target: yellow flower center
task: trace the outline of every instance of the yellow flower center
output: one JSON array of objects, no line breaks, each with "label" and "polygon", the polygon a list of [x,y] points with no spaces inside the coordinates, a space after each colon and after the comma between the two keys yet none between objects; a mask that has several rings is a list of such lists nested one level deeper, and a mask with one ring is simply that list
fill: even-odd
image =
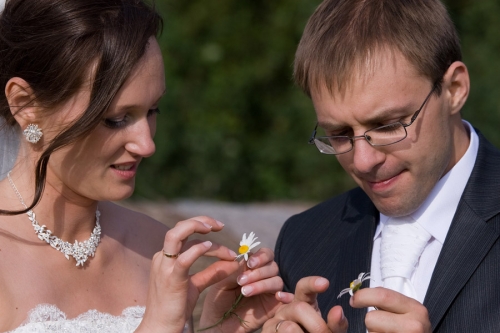
[{"label": "yellow flower center", "polygon": [[248,252],[249,248],[250,247],[246,245],[242,245],[241,247],[240,245],[239,252],[241,254],[243,254]]},{"label": "yellow flower center", "polygon": [[355,285],[355,281],[352,281],[350,284],[350,289],[353,289]]}]

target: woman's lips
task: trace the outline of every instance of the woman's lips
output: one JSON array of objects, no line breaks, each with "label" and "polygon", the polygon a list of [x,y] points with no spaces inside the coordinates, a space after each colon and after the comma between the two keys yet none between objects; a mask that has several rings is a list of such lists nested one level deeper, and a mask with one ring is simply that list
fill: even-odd
[{"label": "woman's lips", "polygon": [[114,172],[116,174],[120,177],[124,179],[129,179],[133,178],[136,174],[137,168],[137,163],[124,163],[122,164],[117,164],[111,165],[111,168]]}]

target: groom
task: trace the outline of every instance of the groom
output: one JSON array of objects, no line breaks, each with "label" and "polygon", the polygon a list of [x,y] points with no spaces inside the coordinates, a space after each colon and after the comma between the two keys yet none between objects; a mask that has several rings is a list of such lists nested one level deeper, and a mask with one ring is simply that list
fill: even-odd
[{"label": "groom", "polygon": [[[461,51],[456,31],[442,3],[437,0],[325,0],[317,9],[308,22],[296,53],[294,77],[297,83],[311,98],[316,112],[317,124],[310,140],[327,159],[335,158],[359,186],[289,219],[283,227],[276,245],[276,257],[285,286],[285,291],[295,292],[295,301],[282,307],[264,327],[265,331],[345,332],[348,324],[351,332],[500,332],[500,152],[467,122],[461,119],[460,111],[469,94],[469,78],[467,68],[461,60]],[[337,295],[362,272],[371,272],[371,277],[353,297]]]}]

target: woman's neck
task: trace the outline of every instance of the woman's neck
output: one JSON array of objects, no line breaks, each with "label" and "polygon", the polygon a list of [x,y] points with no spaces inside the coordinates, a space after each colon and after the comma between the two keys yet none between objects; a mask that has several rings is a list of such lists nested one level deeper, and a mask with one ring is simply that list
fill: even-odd
[{"label": "woman's neck", "polygon": [[[40,200],[33,209],[36,215],[36,219],[40,225],[44,225],[51,231],[53,235],[65,241],[72,243],[76,240],[83,241],[88,239],[96,224],[96,219],[97,201],[79,196],[73,191],[67,188],[60,182],[54,179],[49,170],[48,172],[44,190]],[[10,174],[11,195],[5,195],[11,198],[10,202],[17,200],[18,204],[12,205],[7,209],[14,210],[19,210],[24,208],[17,196],[16,192],[18,192],[28,207],[33,201],[35,189],[34,171],[29,172],[17,164]]]}]

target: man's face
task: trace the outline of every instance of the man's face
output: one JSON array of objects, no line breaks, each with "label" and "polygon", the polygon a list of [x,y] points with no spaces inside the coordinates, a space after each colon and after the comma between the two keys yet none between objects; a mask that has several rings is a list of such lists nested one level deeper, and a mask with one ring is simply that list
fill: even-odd
[{"label": "man's face", "polygon": [[[439,96],[435,92],[424,106],[415,122],[407,128],[408,136],[402,141],[389,146],[373,147],[363,138],[355,140],[353,151],[336,156],[339,162],[371,199],[380,212],[389,216],[401,216],[413,213],[423,202],[439,179],[452,168],[462,155],[457,152],[465,152],[464,147],[457,147],[454,136],[454,127],[460,120],[460,115],[452,114],[446,93],[444,92]],[[342,93],[335,89],[332,93],[325,87],[312,92],[312,99],[317,115],[319,127],[323,129],[326,135],[339,135],[358,136],[372,128],[399,121],[407,123],[432,89],[432,81],[417,74],[416,70],[400,53],[380,51],[375,56],[377,60],[371,74],[355,73],[353,79]]]}]

